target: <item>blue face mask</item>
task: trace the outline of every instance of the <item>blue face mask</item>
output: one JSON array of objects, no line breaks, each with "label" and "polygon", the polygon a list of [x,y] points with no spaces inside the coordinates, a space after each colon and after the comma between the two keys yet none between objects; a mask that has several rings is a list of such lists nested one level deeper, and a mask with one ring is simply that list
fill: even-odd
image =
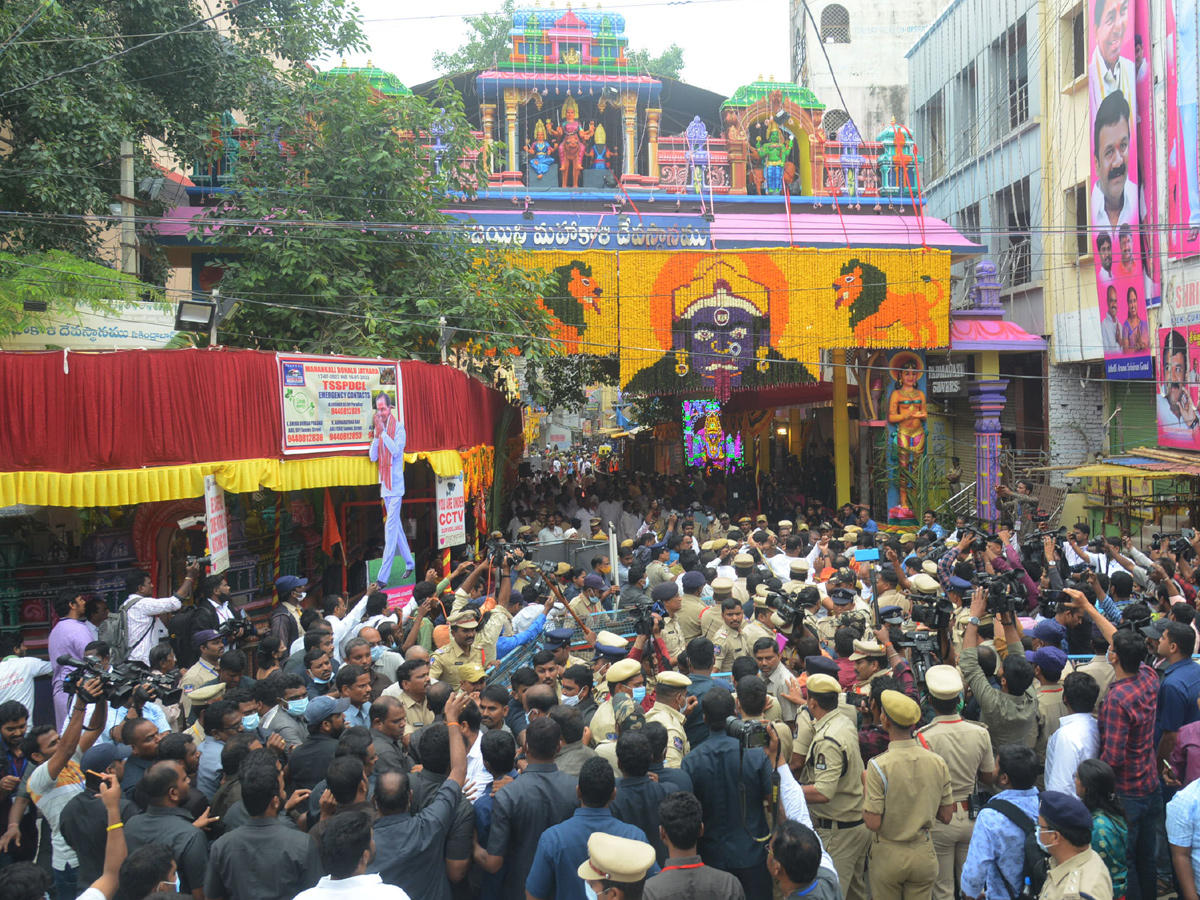
[{"label": "blue face mask", "polygon": [[585,895],[588,900],[598,900],[597,892],[591,887],[590,883],[584,881]]},{"label": "blue face mask", "polygon": [[307,709],[309,702],[308,697],[303,697],[298,699],[287,701],[287,710],[289,714],[299,717],[304,715]]},{"label": "blue face mask", "polygon": [[331,679],[329,678],[319,678],[314,675],[313,674],[312,678],[315,683],[320,684],[328,684]]},{"label": "blue face mask", "polygon": [[644,701],[646,694],[646,690],[645,686],[633,687],[632,696],[636,703],[640,704]]},{"label": "blue face mask", "polygon": [[370,648],[372,662],[378,662],[382,657],[386,649],[380,643],[379,645],[375,645]]},{"label": "blue face mask", "polygon": [[567,706],[576,706],[580,701],[579,694],[572,696],[562,696],[561,701],[562,705]]},{"label": "blue face mask", "polygon": [[260,715],[256,712],[242,718],[243,729],[247,732],[251,732],[257,729],[260,722]]}]

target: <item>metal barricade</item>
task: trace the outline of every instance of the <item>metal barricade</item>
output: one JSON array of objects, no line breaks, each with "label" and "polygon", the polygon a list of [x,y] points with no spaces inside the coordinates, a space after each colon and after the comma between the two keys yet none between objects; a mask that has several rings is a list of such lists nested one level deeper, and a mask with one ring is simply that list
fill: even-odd
[{"label": "metal barricade", "polygon": [[519,668],[531,666],[532,657],[543,647],[541,641],[534,641],[515,649],[500,660],[488,673],[488,684],[499,684],[505,687],[509,687],[512,675]]},{"label": "metal barricade", "polygon": [[596,556],[608,555],[608,541],[578,540],[566,540],[551,542],[538,542],[530,544],[531,556],[537,562],[551,561],[558,563],[565,562],[575,568],[581,568],[591,572],[591,559]]}]

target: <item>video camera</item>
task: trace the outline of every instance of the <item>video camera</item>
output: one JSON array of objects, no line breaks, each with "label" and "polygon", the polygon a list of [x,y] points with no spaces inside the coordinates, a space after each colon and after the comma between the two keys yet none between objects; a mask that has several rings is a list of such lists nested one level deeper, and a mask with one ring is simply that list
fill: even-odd
[{"label": "video camera", "polygon": [[1177,556],[1183,556],[1190,559],[1195,554],[1189,538],[1195,533],[1179,532],[1181,533],[1153,533],[1152,538],[1154,545],[1159,546],[1164,539],[1169,542],[1168,546],[1170,551]]},{"label": "video camera", "polygon": [[192,556],[187,556],[187,563],[188,567],[195,566],[207,567],[211,566],[212,562],[211,556],[198,557]]},{"label": "video camera", "polygon": [[987,611],[995,617],[1008,613],[1014,613],[1023,606],[1024,587],[1018,580],[1021,573],[1017,570],[992,575],[982,572],[977,573],[972,580],[973,586],[985,588],[987,592]]},{"label": "video camera", "polygon": [[913,602],[911,613],[911,620],[915,623],[922,624],[935,632],[949,627],[953,619],[955,609],[953,603],[943,596],[914,594],[909,597]]},{"label": "video camera", "polygon": [[[65,654],[57,658],[58,665],[73,668],[63,679],[64,692],[69,695],[76,694],[79,684],[92,678],[99,679],[102,687],[101,694],[112,706],[127,707],[133,705],[137,689],[146,689],[152,691],[154,697],[166,705],[178,704],[182,697],[182,689],[177,686],[177,674],[165,674],[151,671],[134,662],[115,666],[111,672],[104,669],[99,658],[90,656],[80,659]],[[148,693],[144,699],[151,699]]]},{"label": "video camera", "polygon": [[787,594],[780,592],[768,592],[765,599],[766,606],[776,612],[786,625],[790,625],[798,618],[803,618],[803,610],[799,603],[797,594]]},{"label": "video camera", "polygon": [[1040,593],[1039,598],[1039,610],[1042,617],[1047,618],[1054,618],[1059,611],[1059,605],[1065,601],[1065,595],[1063,591],[1059,590],[1045,590]]},{"label": "video camera", "polygon": [[252,623],[247,619],[240,616],[235,616],[218,625],[217,633],[231,645],[236,641],[248,636],[255,632]]},{"label": "video camera", "polygon": [[768,726],[758,721],[740,719],[735,716],[730,716],[726,718],[725,733],[729,736],[737,739],[742,750],[747,750],[755,748],[765,748],[768,743]]},{"label": "video camera", "polygon": [[635,604],[624,607],[623,611],[627,613],[635,636],[645,635],[649,636],[653,634],[654,624],[654,604],[649,602],[640,602]]},{"label": "video camera", "polygon": [[525,558],[530,558],[530,547],[527,542],[519,541],[509,543],[501,540],[494,539],[488,541],[486,545],[487,553],[493,565],[498,568],[504,565],[505,560],[512,557],[514,551],[520,550]]},{"label": "video camera", "polygon": [[897,647],[911,650],[911,661],[915,679],[918,684],[924,685],[926,673],[932,664],[939,649],[939,635],[933,631],[913,631],[903,633],[903,640],[897,641]]}]

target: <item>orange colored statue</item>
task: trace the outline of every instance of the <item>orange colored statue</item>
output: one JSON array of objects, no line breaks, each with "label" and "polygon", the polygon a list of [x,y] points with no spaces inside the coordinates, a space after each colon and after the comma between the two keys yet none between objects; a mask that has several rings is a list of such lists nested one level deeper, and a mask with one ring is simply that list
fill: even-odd
[{"label": "orange colored statue", "polygon": [[896,383],[889,402],[888,421],[895,426],[895,438],[899,473],[898,484],[901,506],[909,507],[908,487],[912,474],[912,469],[919,461],[926,448],[926,396],[917,386],[922,374],[920,359],[916,354],[902,353],[893,358],[891,371]]},{"label": "orange colored statue", "polygon": [[557,149],[559,157],[561,187],[580,187],[586,147],[586,141],[590,140],[595,130],[595,122],[590,122],[588,128],[583,128],[578,120],[578,106],[576,100],[569,94],[563,106],[564,120],[560,126],[550,132],[559,141]]}]

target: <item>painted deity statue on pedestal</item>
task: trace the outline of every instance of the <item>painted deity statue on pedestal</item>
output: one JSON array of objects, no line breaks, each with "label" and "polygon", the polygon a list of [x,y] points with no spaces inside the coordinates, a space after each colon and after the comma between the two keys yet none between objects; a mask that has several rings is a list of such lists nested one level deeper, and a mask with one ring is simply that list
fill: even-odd
[{"label": "painted deity statue on pedestal", "polygon": [[794,139],[790,137],[785,144],[780,127],[773,121],[768,126],[767,139],[765,143],[759,137],[755,148],[763,163],[764,168],[765,190],[766,194],[781,194],[783,190],[784,165],[794,145]]},{"label": "painted deity statue on pedestal", "polygon": [[539,180],[547,173],[554,162],[553,155],[553,146],[547,139],[547,130],[545,124],[541,121],[537,121],[535,127],[534,140],[524,148],[529,155],[529,165]]},{"label": "painted deity statue on pedestal", "polygon": [[606,141],[606,133],[602,124],[596,124],[594,132],[593,146],[589,149],[588,156],[592,160],[591,168],[598,170],[612,170],[612,157],[616,155],[608,148]]},{"label": "painted deity statue on pedestal", "polygon": [[923,365],[919,356],[913,352],[904,351],[893,355],[890,367],[895,384],[891,393],[888,410],[888,421],[894,428],[895,456],[898,468],[895,480],[899,493],[899,506],[910,507],[908,491],[914,471],[926,449],[926,395],[919,389],[918,384],[923,374]]}]

